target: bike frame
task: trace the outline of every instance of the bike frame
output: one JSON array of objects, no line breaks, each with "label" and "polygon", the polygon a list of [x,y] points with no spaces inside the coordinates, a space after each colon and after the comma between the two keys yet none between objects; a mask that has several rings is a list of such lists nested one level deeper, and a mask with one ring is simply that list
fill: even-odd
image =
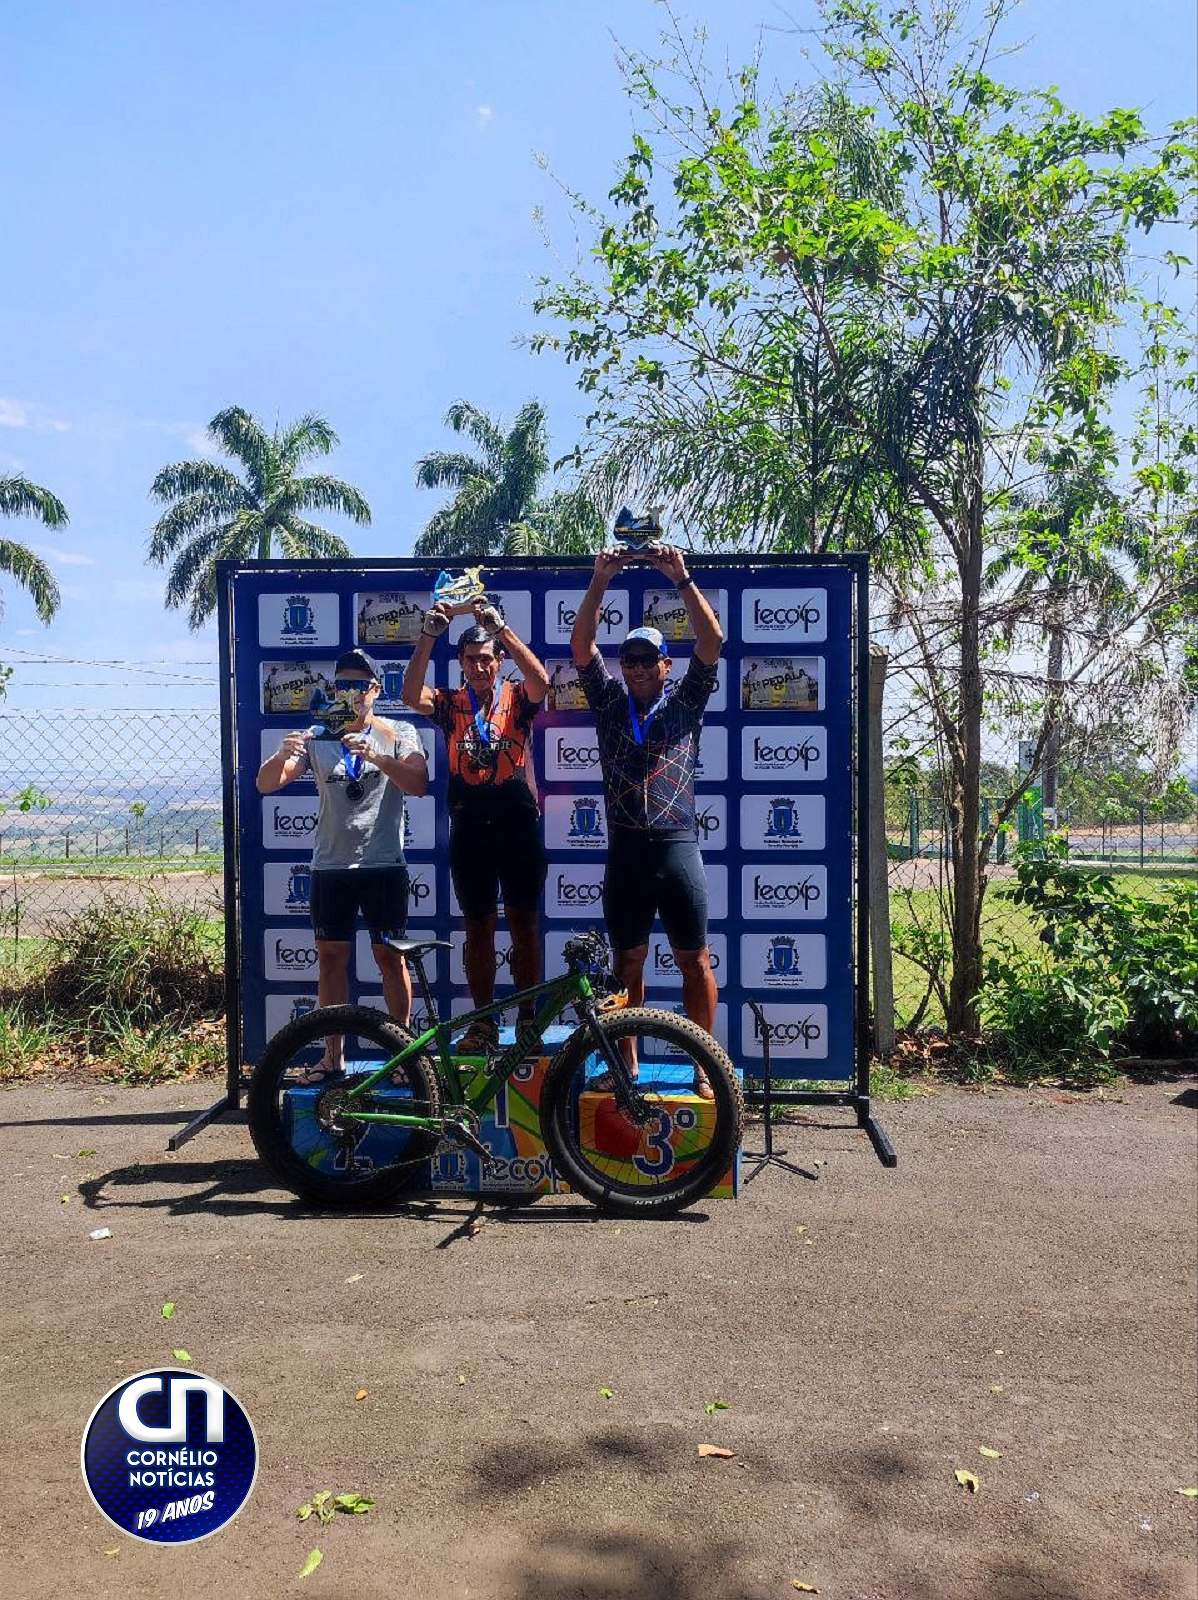
[{"label": "bike frame", "polygon": [[[340,1112],[358,1123],[378,1123],[438,1132],[453,1115],[436,1117],[355,1109],[353,1104],[406,1059],[435,1047],[440,1075],[452,1094],[453,1107],[463,1107],[481,1115],[522,1060],[543,1040],[544,1033],[572,1003],[581,1006],[583,1027],[588,1029],[617,1084],[631,1100],[635,1097],[621,1053],[610,1048],[596,1019],[593,988],[586,974],[573,972],[509,996],[446,1022],[438,1019],[425,1031],[345,1093]],[[544,999],[532,1019],[516,1027],[516,1041],[491,1062],[486,1056],[454,1055],[449,1048],[453,1036],[467,1030],[472,1023],[539,997]],[[421,963],[414,962],[431,1016],[436,1016]]]}]

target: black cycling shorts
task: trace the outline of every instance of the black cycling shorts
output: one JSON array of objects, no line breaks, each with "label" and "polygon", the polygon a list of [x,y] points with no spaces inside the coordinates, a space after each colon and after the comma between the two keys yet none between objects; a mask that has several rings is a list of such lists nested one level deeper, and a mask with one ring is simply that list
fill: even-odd
[{"label": "black cycling shorts", "polygon": [[617,828],[612,830],[604,880],[603,903],[609,937],[616,952],[648,945],[655,917],[659,915],[672,950],[695,951],[707,945],[708,891],[698,842],[689,838],[654,838],[651,834]]},{"label": "black cycling shorts", "polygon": [[330,868],[313,870],[310,900],[311,916],[316,939],[343,942],[352,940],[359,909],[367,925],[372,943],[380,943],[384,937],[403,937],[406,930],[409,892],[409,875],[406,865],[360,868]]},{"label": "black cycling shorts", "polygon": [[532,805],[489,816],[463,809],[453,814],[450,839],[449,858],[453,885],[464,919],[481,920],[496,914],[501,891],[505,910],[533,910],[539,905],[547,876],[547,859],[541,835],[539,814]]}]

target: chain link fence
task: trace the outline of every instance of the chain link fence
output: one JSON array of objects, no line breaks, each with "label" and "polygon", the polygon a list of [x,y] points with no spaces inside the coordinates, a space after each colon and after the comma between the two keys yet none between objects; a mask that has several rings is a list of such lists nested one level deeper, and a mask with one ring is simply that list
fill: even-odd
[{"label": "chain link fence", "polygon": [[[57,919],[100,895],[136,898],[152,890],[219,923],[223,896],[219,713],[204,709],[177,712],[0,713],[0,956],[13,959],[36,950]],[[940,1022],[941,1008],[931,968],[945,980],[952,892],[948,817],[941,796],[894,784],[886,792],[886,826],[898,1027]],[[1156,803],[1104,792],[1098,780],[1082,803],[1061,806],[1061,821],[1073,858],[1128,872],[1137,891],[1149,893],[1168,876],[1198,872],[1198,818],[1193,794]],[[1028,915],[1003,893],[1014,877],[1015,843],[1041,838],[1045,822],[1035,801],[1024,801],[994,841],[983,921],[983,940],[1027,945],[1038,937]],[[983,826],[998,816],[999,800],[985,797]]]},{"label": "chain link fence", "polygon": [[152,888],[217,920],[221,915],[223,845],[219,713],[204,709],[184,712],[0,712],[0,936],[11,958],[46,936],[57,919],[102,894],[136,898]]}]

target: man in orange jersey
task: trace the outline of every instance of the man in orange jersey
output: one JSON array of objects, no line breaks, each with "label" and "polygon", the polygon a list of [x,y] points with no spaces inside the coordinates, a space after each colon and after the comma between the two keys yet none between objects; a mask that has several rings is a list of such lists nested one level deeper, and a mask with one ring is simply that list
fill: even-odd
[{"label": "man in orange jersey", "polygon": [[[430,606],[404,679],[403,702],[429,716],[444,733],[448,755],[451,877],[465,923],[465,969],[473,1003],[478,1008],[494,1000],[496,973],[495,939],[500,891],[512,942],[511,970],[514,987],[521,989],[540,983],[542,972],[539,907],[547,870],[536,795],[529,782],[529,744],[533,724],[547,693],[549,677],[543,664],[485,599],[473,606],[476,622],[458,640],[457,653],[463,681],[457,690],[427,688],[426,677],[435,640],[449,625],[451,611],[444,603]],[[464,1053],[484,1053],[498,1046],[498,1024],[492,1017],[473,1024],[460,1045]],[[500,678],[504,653],[508,653],[523,676],[519,685]]]}]

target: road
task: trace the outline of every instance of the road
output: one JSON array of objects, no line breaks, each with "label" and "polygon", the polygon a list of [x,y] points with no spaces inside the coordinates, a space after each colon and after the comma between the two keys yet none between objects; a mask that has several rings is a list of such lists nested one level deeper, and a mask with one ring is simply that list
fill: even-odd
[{"label": "road", "polygon": [[[783,1139],[801,1172],[766,1171],[742,1195],[655,1226],[603,1220],[565,1197],[507,1213],[444,1200],[385,1215],[318,1217],[269,1185],[240,1126],[217,1126],[173,1157],[163,1153],[167,1133],[213,1094],[206,1083],[148,1089],[17,1085],[0,1098],[0,1340],[9,1357],[2,1402],[9,1505],[0,1527],[0,1586],[18,1600],[312,1596],[506,1600],[793,1600],[797,1579],[828,1600],[1193,1600],[1195,1585],[1195,1463],[1196,1080],[1192,1077],[1081,1099],[1047,1090],[941,1093],[880,1109],[901,1163],[885,1172],[862,1135],[814,1112]],[[252,1500],[236,1522],[203,1543],[169,1551],[136,1543],[101,1520],[80,1482],[79,1441],[89,1412],[113,1382],[170,1359],[178,1345],[243,1400],[257,1429],[262,1463]],[[370,1493],[377,1509],[316,1532],[294,1514],[319,1488]],[[313,1545],[325,1554],[313,1578],[297,1578]],[[701,1442],[733,1449],[733,1459],[699,1459]],[[978,1494],[957,1485],[956,1469],[976,1474]]]}]

